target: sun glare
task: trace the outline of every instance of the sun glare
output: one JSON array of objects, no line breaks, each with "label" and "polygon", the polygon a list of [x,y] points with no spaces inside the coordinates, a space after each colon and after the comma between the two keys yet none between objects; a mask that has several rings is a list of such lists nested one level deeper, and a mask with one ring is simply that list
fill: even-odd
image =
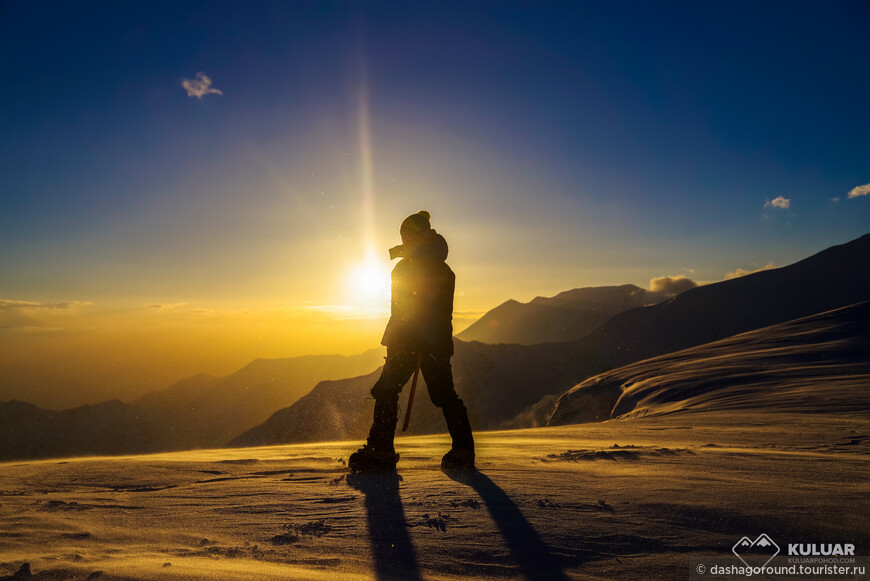
[{"label": "sun glare", "polygon": [[355,302],[374,306],[390,301],[390,272],[386,265],[381,264],[374,260],[368,260],[357,265],[351,269],[348,278],[349,289]]}]

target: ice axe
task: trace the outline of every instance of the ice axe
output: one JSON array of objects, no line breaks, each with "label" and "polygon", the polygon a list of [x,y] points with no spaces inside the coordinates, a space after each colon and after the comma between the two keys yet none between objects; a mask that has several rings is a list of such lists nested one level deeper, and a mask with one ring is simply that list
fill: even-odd
[{"label": "ice axe", "polygon": [[410,418],[413,401],[421,365],[422,359],[422,353],[420,353],[417,358],[416,367],[413,376],[412,383],[405,415],[403,423],[402,431],[405,432],[409,425]]}]

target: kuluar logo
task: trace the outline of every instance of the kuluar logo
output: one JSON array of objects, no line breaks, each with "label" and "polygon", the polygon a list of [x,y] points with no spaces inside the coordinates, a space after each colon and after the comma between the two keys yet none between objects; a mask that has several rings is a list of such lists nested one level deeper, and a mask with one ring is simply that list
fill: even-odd
[{"label": "kuluar logo", "polygon": [[765,567],[780,551],[779,547],[767,534],[763,533],[754,540],[744,536],[732,548],[732,552],[739,558],[742,563],[748,567]]}]

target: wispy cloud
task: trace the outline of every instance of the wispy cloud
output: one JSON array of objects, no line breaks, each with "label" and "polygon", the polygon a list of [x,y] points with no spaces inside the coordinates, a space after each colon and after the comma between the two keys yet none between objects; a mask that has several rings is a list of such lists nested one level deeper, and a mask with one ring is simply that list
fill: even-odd
[{"label": "wispy cloud", "polygon": [[477,319],[481,317],[489,311],[483,310],[466,310],[464,311],[454,311],[452,316],[456,319]]},{"label": "wispy cloud", "polygon": [[662,292],[675,295],[698,286],[696,282],[683,275],[676,275],[674,276],[667,276],[657,277],[650,280],[650,290],[654,292]]},{"label": "wispy cloud", "polygon": [[79,306],[84,306],[91,305],[91,302],[83,301],[46,302],[27,301],[4,299],[0,299],[0,312],[7,312],[12,310],[31,309],[67,310]]},{"label": "wispy cloud", "polygon": [[728,280],[767,270],[778,268],[771,262],[766,265],[756,269],[752,270],[745,269],[741,268],[737,268],[736,270],[725,275],[725,280]]},{"label": "wispy cloud", "polygon": [[[332,318],[339,320],[380,319],[390,316],[389,307],[369,307],[354,305],[309,305],[301,307],[303,311],[311,313],[320,313],[328,315]],[[296,309],[290,308],[291,311]]]},{"label": "wispy cloud", "polygon": [[783,196],[779,196],[771,200],[766,201],[763,208],[771,208],[769,207],[784,209],[790,209],[791,200]]},{"label": "wispy cloud", "polygon": [[858,186],[852,189],[848,194],[847,198],[854,198],[862,196],[870,195],[870,184],[866,184],[864,185]]},{"label": "wispy cloud", "polygon": [[239,311],[231,310],[217,310],[201,307],[187,302],[169,303],[161,303],[155,302],[142,305],[150,317],[160,318],[178,321],[206,315],[214,315],[220,317],[231,317],[239,315]]},{"label": "wispy cloud", "polygon": [[74,314],[76,307],[87,306],[92,303],[81,301],[45,302],[0,299],[0,329],[17,329],[43,327],[54,327],[57,318]]},{"label": "wispy cloud", "polygon": [[150,303],[146,305],[148,308],[160,311],[174,311],[186,306],[187,306],[187,302],[181,302],[179,303]]},{"label": "wispy cloud", "polygon": [[196,79],[183,79],[181,85],[186,90],[189,97],[195,97],[199,99],[208,94],[223,94],[221,90],[212,87],[212,80],[203,71],[196,74]]}]

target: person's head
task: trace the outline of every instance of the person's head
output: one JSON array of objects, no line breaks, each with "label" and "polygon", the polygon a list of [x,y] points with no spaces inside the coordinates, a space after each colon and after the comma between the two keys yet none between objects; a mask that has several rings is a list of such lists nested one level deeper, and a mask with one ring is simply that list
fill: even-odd
[{"label": "person's head", "polygon": [[426,210],[422,210],[407,217],[401,224],[400,231],[402,242],[410,254],[426,241],[425,240],[431,235],[430,214]]}]

